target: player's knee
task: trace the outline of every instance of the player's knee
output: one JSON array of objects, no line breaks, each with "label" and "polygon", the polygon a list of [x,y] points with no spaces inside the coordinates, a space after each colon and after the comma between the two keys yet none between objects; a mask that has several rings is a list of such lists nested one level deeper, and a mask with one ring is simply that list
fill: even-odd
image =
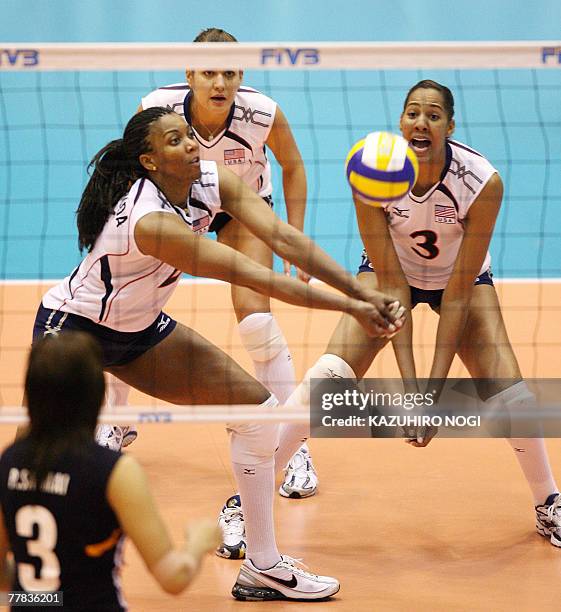
[{"label": "player's knee", "polygon": [[310,403],[310,381],[313,379],[335,379],[340,378],[356,380],[355,373],[349,364],[341,358],[333,354],[323,354],[316,362],[306,373],[304,378],[291,395],[286,402],[287,405],[297,405],[308,406]]},{"label": "player's knee", "polygon": [[536,418],[537,398],[524,381],[519,381],[488,399],[486,403],[488,407],[490,415],[501,417],[507,419],[509,431],[507,437],[522,438],[542,437],[542,430],[540,422]]},{"label": "player's knee", "polygon": [[274,454],[279,442],[279,425],[275,423],[274,424],[265,423],[261,424],[235,424],[229,426],[231,434],[230,446],[232,463],[265,467],[269,467],[274,465]]},{"label": "player's knee", "polygon": [[[274,464],[274,455],[279,443],[279,433],[280,427],[278,423],[237,423],[226,425],[231,435],[230,444],[232,463],[269,467]],[[274,395],[270,395],[265,402],[255,408],[267,411],[276,410],[278,406],[278,400]]]},{"label": "player's knee", "polygon": [[261,362],[269,361],[275,358],[287,345],[285,338],[278,324],[273,316],[270,312],[260,312],[250,314],[243,319],[239,325],[239,331],[243,345],[254,361]]},{"label": "player's knee", "polygon": [[305,376],[305,378],[341,378],[356,379],[356,376],[352,368],[345,360],[334,354],[326,353],[320,357],[312,367],[308,371]]},{"label": "player's knee", "polygon": [[525,381],[519,381],[504,389],[487,400],[488,404],[514,411],[523,411],[532,410],[536,405],[536,398],[534,394],[528,387]]}]

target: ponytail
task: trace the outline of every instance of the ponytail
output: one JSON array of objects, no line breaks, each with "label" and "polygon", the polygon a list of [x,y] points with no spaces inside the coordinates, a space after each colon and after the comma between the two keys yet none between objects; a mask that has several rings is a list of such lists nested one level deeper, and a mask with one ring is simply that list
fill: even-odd
[{"label": "ponytail", "polygon": [[147,170],[140,164],[139,157],[150,150],[149,136],[151,124],[164,115],[174,113],[171,109],[160,107],[152,107],[133,116],[125,128],[123,138],[110,142],[97,153],[88,165],[88,171],[94,169],[82,195],[77,212],[77,222],[79,234],[79,249],[91,252],[99,235],[118,201],[126,194],[137,179],[147,175]]},{"label": "ponytail", "polygon": [[134,163],[126,157],[122,138],[111,142],[101,149],[94,157],[88,165],[88,172],[93,171],[84,191],[77,212],[77,222],[79,233],[79,245],[81,252],[84,248],[91,251],[107,220],[113,211],[115,205],[128,191],[136,179],[143,174],[143,169],[139,162]]}]

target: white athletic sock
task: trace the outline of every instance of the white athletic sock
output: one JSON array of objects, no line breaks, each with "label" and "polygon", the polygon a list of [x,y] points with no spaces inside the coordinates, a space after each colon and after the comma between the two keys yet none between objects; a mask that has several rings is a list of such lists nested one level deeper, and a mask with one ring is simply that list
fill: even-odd
[{"label": "white athletic sock", "polygon": [[277,548],[275,536],[273,513],[274,485],[274,466],[263,466],[233,463],[233,470],[237,481],[242,503],[247,541],[246,555],[258,569],[268,569],[280,561],[280,554]]},{"label": "white athletic sock", "polygon": [[[273,516],[274,483],[274,453],[278,443],[278,425],[274,423],[253,424],[247,423],[229,424],[230,438],[230,450],[233,469],[242,503],[247,541],[247,549],[246,554],[259,569],[270,568],[281,559],[276,545]],[[278,406],[278,400],[272,395],[260,406],[265,407]]]},{"label": "white athletic sock", "polygon": [[[336,377],[356,379],[354,371],[342,358],[332,354],[324,354],[308,371],[300,384],[286,401],[285,405],[298,405],[309,406],[310,400],[310,378],[332,378]],[[310,435],[308,423],[300,424],[282,424],[280,430],[279,446],[275,454],[275,471],[283,470],[287,463],[302,444]]]},{"label": "white athletic sock", "polygon": [[[549,495],[559,491],[552,473],[543,437],[537,438],[508,438],[507,440],[515,452],[516,457],[525,476],[533,495],[535,505],[542,505]],[[516,417],[518,411],[522,416],[522,424],[524,420],[524,414],[536,409],[536,399],[524,381],[520,381],[487,400],[487,402],[498,403],[507,410],[512,418],[514,430],[519,422]]]},{"label": "white athletic sock", "polygon": [[285,339],[275,319],[270,312],[264,313],[254,313],[244,318],[238,326],[241,339],[244,346],[253,360],[256,378],[270,391],[276,396],[282,405],[295,388],[295,374],[292,359]]},{"label": "white athletic sock", "polygon": [[515,453],[520,466],[526,478],[533,495],[535,505],[539,505],[544,503],[548,496],[559,491],[552,473],[544,440],[543,438],[509,438],[508,441]]}]

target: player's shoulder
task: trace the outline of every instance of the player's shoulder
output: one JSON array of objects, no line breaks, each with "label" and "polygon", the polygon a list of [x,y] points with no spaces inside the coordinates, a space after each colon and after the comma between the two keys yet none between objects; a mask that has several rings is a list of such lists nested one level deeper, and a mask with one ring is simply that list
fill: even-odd
[{"label": "player's shoulder", "polygon": [[[111,471],[121,456],[119,452],[101,446],[94,441],[92,436],[91,442],[87,443],[82,447],[75,449],[69,449],[62,454],[57,461],[55,469],[60,470],[76,468],[93,475],[94,473],[99,474],[104,469]],[[4,469],[12,467],[17,467],[28,459],[33,450],[32,442],[26,436],[15,441],[3,451],[0,457],[0,466]]]},{"label": "player's shoulder", "polygon": [[187,83],[175,83],[160,87],[152,91],[142,98],[142,107],[145,109],[155,106],[163,106],[182,114],[183,103],[190,89]]},{"label": "player's shoulder", "polygon": [[277,104],[272,98],[259,90],[250,86],[242,85],[238,90],[235,97],[235,103],[239,105],[239,103],[253,107],[258,105],[275,108]]},{"label": "player's shoulder", "polygon": [[[144,177],[139,179],[134,183],[124,199],[131,211],[135,208],[139,209],[148,207],[158,210],[170,211],[174,209],[161,191],[149,178]],[[118,204],[115,208],[116,214],[118,211]]]},{"label": "player's shoulder", "polygon": [[493,174],[497,173],[497,170],[487,158],[478,151],[461,142],[449,140],[448,145],[449,152],[448,157],[448,167],[446,175],[447,179],[459,181],[471,191],[469,184],[469,179],[474,181],[478,184],[485,184]]},{"label": "player's shoulder", "polygon": [[461,160],[466,163],[470,163],[472,165],[484,167],[492,167],[491,162],[480,152],[464,143],[454,140],[447,140],[451,150],[452,158],[455,159]]},{"label": "player's shoulder", "polygon": [[447,140],[447,162],[441,188],[434,192],[435,197],[446,190],[460,203],[460,207],[469,205],[479,194],[492,177],[498,173],[489,160],[476,150],[463,143],[452,140]]},{"label": "player's shoulder", "polygon": [[1,452],[0,457],[0,467],[10,466],[15,458],[16,459],[21,452],[22,448],[22,438],[14,442],[8,446]]}]

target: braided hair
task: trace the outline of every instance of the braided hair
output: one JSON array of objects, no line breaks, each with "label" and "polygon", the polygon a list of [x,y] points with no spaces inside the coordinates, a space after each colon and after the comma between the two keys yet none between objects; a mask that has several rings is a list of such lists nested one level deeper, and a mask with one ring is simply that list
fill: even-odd
[{"label": "braided hair", "polygon": [[84,190],[76,213],[79,236],[79,247],[81,252],[85,249],[90,253],[99,235],[118,201],[125,195],[136,180],[147,175],[147,171],[139,161],[140,155],[151,151],[149,139],[151,125],[164,115],[171,114],[172,110],[162,107],[152,107],[133,116],[128,123],[123,134],[123,138],[111,141],[98,152],[89,163],[88,170],[91,176]]}]

